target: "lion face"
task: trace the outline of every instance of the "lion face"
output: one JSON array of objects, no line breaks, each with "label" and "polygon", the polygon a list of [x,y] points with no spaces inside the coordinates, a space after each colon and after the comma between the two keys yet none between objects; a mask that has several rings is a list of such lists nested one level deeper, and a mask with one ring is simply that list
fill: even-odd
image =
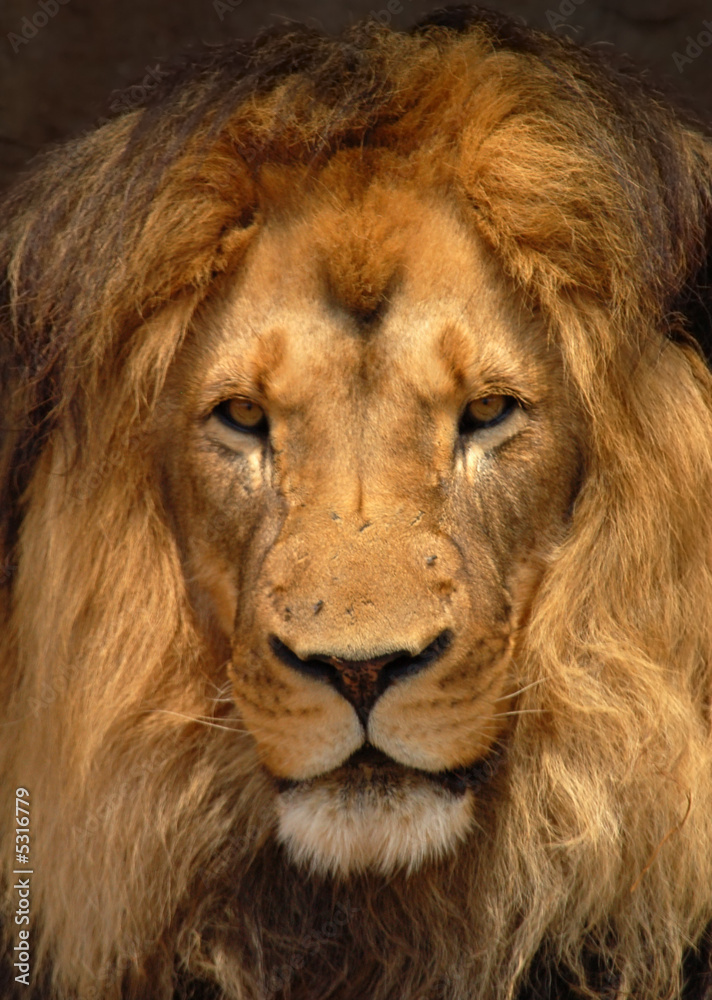
[{"label": "lion face", "polygon": [[274,777],[279,836],[295,858],[334,872],[415,865],[457,844],[476,818],[478,785],[494,771],[515,708],[517,639],[548,556],[564,533],[577,478],[577,421],[566,393],[560,358],[549,346],[541,322],[517,302],[452,204],[420,201],[409,190],[388,188],[375,181],[356,202],[337,207],[312,195],[308,225],[295,213],[267,214],[241,273],[202,309],[174,372],[163,416],[168,488],[193,594],[205,627],[229,643],[233,699],[265,769]]}]

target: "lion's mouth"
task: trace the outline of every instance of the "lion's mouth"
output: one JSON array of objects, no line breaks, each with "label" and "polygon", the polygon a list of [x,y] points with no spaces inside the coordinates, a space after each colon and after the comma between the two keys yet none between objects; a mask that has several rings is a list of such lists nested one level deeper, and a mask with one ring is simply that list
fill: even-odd
[{"label": "lion's mouth", "polygon": [[298,788],[304,789],[325,780],[338,783],[347,791],[357,791],[367,788],[387,791],[395,786],[420,781],[431,783],[455,796],[464,795],[467,790],[476,790],[491,781],[502,762],[503,751],[499,748],[468,766],[439,772],[431,772],[404,765],[370,744],[366,743],[337,768],[323,775],[305,780],[278,779],[278,790],[282,793]]}]

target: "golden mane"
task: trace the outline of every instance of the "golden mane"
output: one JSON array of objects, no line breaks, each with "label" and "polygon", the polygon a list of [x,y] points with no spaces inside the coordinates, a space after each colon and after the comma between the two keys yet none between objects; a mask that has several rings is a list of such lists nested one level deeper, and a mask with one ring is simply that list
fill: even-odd
[{"label": "golden mane", "polygon": [[[712,919],[712,766],[709,709],[712,656],[712,379],[692,338],[709,347],[712,143],[631,76],[563,40],[533,33],[495,16],[458,8],[401,35],[367,24],[334,39],[295,26],[212,51],[166,81],[154,101],[43,157],[3,204],[1,362],[4,411],[0,469],[2,824],[1,849],[7,955],[15,945],[15,788],[30,790],[32,863],[32,992],[17,984],[11,958],[0,971],[5,996],[119,998],[191,996],[388,998],[669,997],[703,997],[709,960],[705,932]],[[568,538],[544,577],[522,641],[520,715],[506,755],[506,794],[489,802],[485,825],[454,858],[385,881],[370,873],[337,883],[288,866],[271,834],[267,779],[255,766],[248,739],[221,725],[205,662],[215,654],[198,634],[171,517],[163,502],[154,429],[156,404],[196,309],[223,275],[237,272],[265,200],[278,206],[296,197],[274,165],[293,165],[295,184],[315,183],[339,150],[418,176],[424,189],[464,192],[476,226],[495,259],[543,319],[580,401],[586,425],[585,460]]]}]

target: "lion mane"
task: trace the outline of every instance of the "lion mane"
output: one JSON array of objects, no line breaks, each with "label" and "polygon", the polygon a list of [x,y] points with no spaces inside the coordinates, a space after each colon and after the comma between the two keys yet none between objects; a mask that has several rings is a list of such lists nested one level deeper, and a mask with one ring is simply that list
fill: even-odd
[{"label": "lion mane", "polygon": [[[406,34],[364,24],[335,39],[292,24],[197,56],[163,82],[147,104],[44,156],[5,199],[0,357],[4,406],[0,458],[2,583],[0,800],[5,949],[2,994],[62,1000],[193,997],[485,1000],[582,997],[651,999],[712,996],[707,938],[712,916],[712,517],[712,381],[703,356],[709,346],[712,147],[701,126],[684,119],[631,73],[575,46],[472,7],[438,12]],[[324,238],[313,205],[336,213],[358,253],[334,252],[328,295],[373,351],[384,310],[399,294],[377,270],[395,245],[388,229],[359,230],[372,180],[417,192],[391,209],[368,208],[380,226],[389,211],[403,225],[434,198],[449,199],[465,242],[485,249],[483,267],[531,325],[530,364],[561,372],[556,392],[568,401],[556,435],[561,477],[551,488],[558,524],[512,636],[496,646],[513,650],[496,682],[509,685],[508,726],[480,742],[498,761],[467,794],[475,811],[445,851],[425,849],[414,864],[320,861],[319,845],[290,850],[290,833],[276,837],[275,781],[314,779],[315,766],[298,774],[251,716],[254,706],[218,626],[210,625],[185,535],[205,529],[206,546],[224,537],[239,555],[269,519],[258,504],[242,534],[225,514],[180,508],[181,401],[200,362],[199,338],[219,340],[214,319],[256,255],[265,220],[291,218],[305,238]],[[296,677],[304,662],[274,641],[276,669],[346,713],[346,703],[319,679]],[[29,914],[29,992],[18,970],[18,915]],[[443,765],[453,781],[470,760],[453,753]],[[265,310],[283,294],[279,273],[265,291]],[[382,698],[394,700],[422,675],[395,682]],[[29,908],[19,902],[18,878],[30,879]],[[320,398],[339,391],[337,380],[311,387]],[[427,655],[448,657],[448,632]],[[413,268],[429,249],[410,240]],[[314,604],[315,629],[331,619]],[[289,329],[272,353],[289,349]],[[409,559],[407,531],[397,543]]]}]

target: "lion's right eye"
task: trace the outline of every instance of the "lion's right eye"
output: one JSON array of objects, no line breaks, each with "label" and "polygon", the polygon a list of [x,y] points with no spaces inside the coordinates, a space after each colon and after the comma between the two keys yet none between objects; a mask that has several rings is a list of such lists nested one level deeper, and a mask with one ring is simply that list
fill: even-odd
[{"label": "lion's right eye", "polygon": [[512,396],[501,394],[493,394],[476,398],[470,401],[461,417],[460,426],[460,433],[466,433],[489,428],[501,422],[513,411],[517,404],[517,400]]},{"label": "lion's right eye", "polygon": [[215,408],[214,413],[229,427],[245,432],[256,434],[264,432],[267,427],[267,419],[264,411],[258,404],[246,397],[235,397],[224,401]]}]

